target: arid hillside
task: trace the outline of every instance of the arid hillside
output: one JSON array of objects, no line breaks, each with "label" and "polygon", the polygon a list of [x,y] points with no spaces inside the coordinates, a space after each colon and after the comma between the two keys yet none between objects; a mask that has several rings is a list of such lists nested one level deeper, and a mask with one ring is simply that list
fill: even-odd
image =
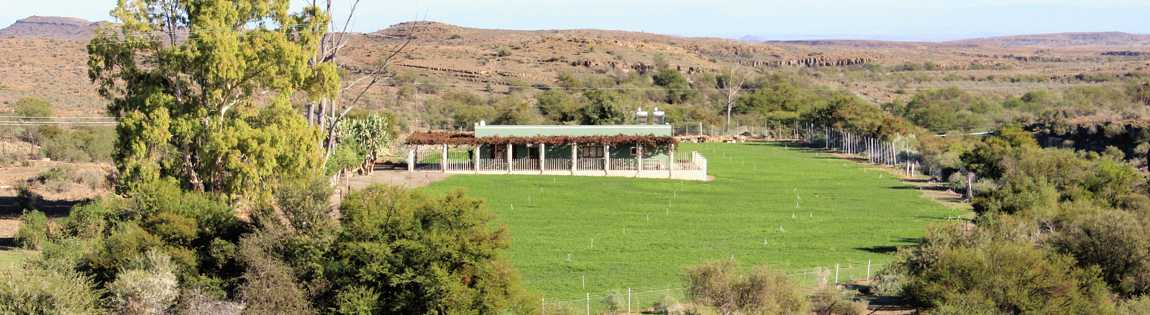
[{"label": "arid hillside", "polygon": [[[1036,35],[978,39],[938,43],[831,40],[771,42],[751,42],[712,38],[691,38],[632,32],[591,30],[510,31],[469,28],[434,22],[407,22],[372,33],[353,34],[339,62],[353,75],[367,71],[399,44],[411,38],[411,46],[398,57],[393,68],[404,74],[407,82],[439,89],[462,89],[495,93],[546,88],[555,85],[560,74],[622,74],[652,70],[657,62],[665,62],[692,78],[736,67],[746,71],[795,71],[824,84],[849,90],[876,103],[895,100],[918,89],[951,86],[994,94],[1007,94],[1040,88],[1054,88],[1084,84],[1105,84],[1112,79],[1145,74],[1150,67],[1150,36],[1119,33],[1084,33]],[[0,99],[0,111],[17,98],[34,95],[54,102],[63,114],[97,114],[104,108],[87,77],[85,44],[98,24],[70,18],[30,17],[0,31]],[[397,102],[398,85],[383,85],[368,94],[368,108],[410,109],[412,102]]]}]

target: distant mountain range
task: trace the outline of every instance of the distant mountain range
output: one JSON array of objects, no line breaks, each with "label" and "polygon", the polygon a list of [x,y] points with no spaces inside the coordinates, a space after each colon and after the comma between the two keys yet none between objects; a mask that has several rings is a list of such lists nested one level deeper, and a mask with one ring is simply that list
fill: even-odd
[{"label": "distant mountain range", "polygon": [[86,39],[92,37],[96,29],[100,24],[106,22],[91,22],[83,19],[66,17],[55,17],[34,16],[19,20],[13,24],[0,30],[0,37],[31,37],[65,39]]},{"label": "distant mountain range", "polygon": [[[871,39],[817,39],[771,40],[758,36],[744,36],[738,40],[749,42],[778,43],[815,46],[846,46],[863,48],[868,47],[883,47],[913,45],[949,45],[972,46],[1019,47],[1120,46],[1124,47],[1141,46],[1150,46],[1150,35],[1118,32],[1081,32],[1079,33],[1057,33],[976,38],[936,42]],[[91,37],[99,25],[106,22],[91,22],[83,19],[66,17],[32,16],[18,21],[11,25],[0,30],[0,37],[30,37],[64,39],[86,39]]]},{"label": "distant mountain range", "polygon": [[[394,63],[394,70],[412,75],[429,90],[513,91],[529,87],[552,87],[560,75],[620,75],[651,71],[660,60],[693,78],[737,68],[768,72],[778,69],[875,66],[912,70],[930,63],[919,77],[938,76],[912,85],[878,76],[871,80],[854,80],[841,76],[812,76],[817,82],[851,91],[878,104],[905,96],[906,90],[959,83],[1003,94],[1019,92],[1023,87],[1000,83],[998,77],[1020,82],[1079,82],[1084,78],[1129,76],[1150,73],[1150,35],[1119,33],[1066,33],[993,37],[940,42],[917,42],[878,40],[839,40],[829,39],[778,41],[741,40],[672,36],[638,32],[595,30],[505,30],[472,28],[434,22],[406,22],[373,32],[348,34],[348,42],[337,61],[352,76],[371,71],[378,60],[408,39],[413,39],[410,50]],[[28,96],[40,97],[58,104],[67,104],[68,111],[79,115],[100,112],[105,105],[87,76],[87,42],[101,24],[72,17],[28,17],[0,30],[0,80],[0,113],[9,102]],[[402,113],[418,113],[417,102],[395,102],[396,86],[378,86],[364,101]]]}]

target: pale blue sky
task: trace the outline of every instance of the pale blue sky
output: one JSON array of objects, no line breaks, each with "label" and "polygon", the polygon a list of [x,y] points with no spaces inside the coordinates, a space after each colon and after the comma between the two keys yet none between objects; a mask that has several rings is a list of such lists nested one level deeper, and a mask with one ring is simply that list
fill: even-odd
[{"label": "pale blue sky", "polygon": [[[942,40],[980,36],[1064,32],[1121,31],[1135,33],[1150,33],[1150,0],[408,0],[402,1],[363,0],[352,29],[359,31],[373,31],[401,21],[423,19],[475,27],[517,29],[560,29],[583,28],[612,29],[692,36],[738,37],[752,35],[772,39],[841,38],[916,40]],[[107,13],[116,0],[0,0],[0,25],[7,25],[22,17],[33,15],[73,16],[94,20],[108,20]],[[336,0],[337,4],[348,6],[352,0]],[[300,5],[308,0],[291,0]]]}]

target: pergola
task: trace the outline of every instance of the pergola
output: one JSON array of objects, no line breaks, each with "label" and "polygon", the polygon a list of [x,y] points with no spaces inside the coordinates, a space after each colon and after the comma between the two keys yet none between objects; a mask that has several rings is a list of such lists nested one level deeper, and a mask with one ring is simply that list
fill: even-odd
[{"label": "pergola", "polygon": [[623,126],[476,126],[476,133],[432,132],[416,132],[406,138],[408,171],[436,171],[453,173],[573,175],[582,176],[615,176],[706,180],[706,160],[699,153],[680,154],[676,152],[676,140],[670,133],[669,126],[627,125]]}]

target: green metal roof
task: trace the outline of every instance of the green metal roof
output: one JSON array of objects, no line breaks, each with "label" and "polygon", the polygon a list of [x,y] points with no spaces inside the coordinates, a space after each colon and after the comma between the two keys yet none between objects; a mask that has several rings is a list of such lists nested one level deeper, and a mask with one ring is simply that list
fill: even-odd
[{"label": "green metal roof", "polygon": [[487,125],[475,127],[475,137],[524,137],[547,136],[614,136],[618,135],[635,136],[662,136],[669,137],[673,136],[673,129],[671,125]]}]

